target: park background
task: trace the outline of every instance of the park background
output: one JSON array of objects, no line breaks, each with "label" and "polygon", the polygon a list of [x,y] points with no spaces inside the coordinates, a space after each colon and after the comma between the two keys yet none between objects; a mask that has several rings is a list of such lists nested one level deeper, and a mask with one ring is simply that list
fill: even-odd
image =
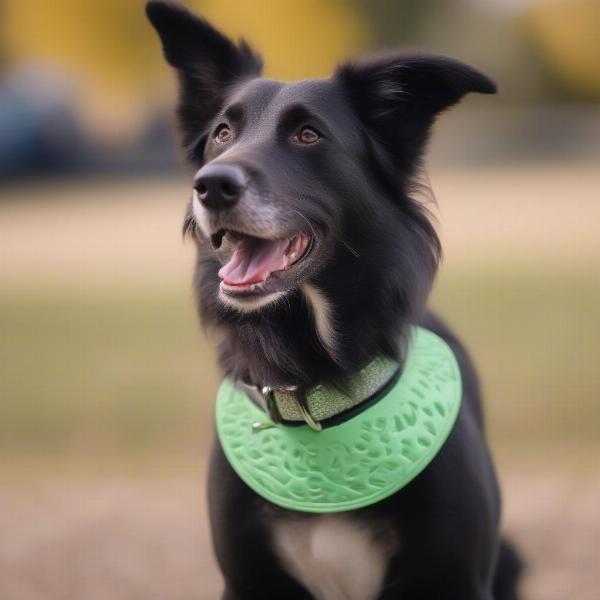
[{"label": "park background", "polygon": [[[138,0],[0,0],[0,597],[4,600],[78,599],[213,600],[221,587],[209,546],[204,497],[205,462],[211,438],[212,400],[218,383],[211,344],[197,323],[191,290],[192,246],[179,236],[184,207],[190,191],[191,173],[180,165],[171,116],[176,86]],[[600,554],[600,367],[600,2],[596,0],[239,0],[190,0],[187,4],[233,36],[244,35],[265,55],[267,76],[285,79],[325,76],[341,58],[372,50],[401,46],[424,48],[461,58],[499,79],[502,93],[493,97],[470,97],[438,121],[428,157],[428,175],[435,197],[445,256],[431,302],[461,334],[480,368],[487,405],[488,425],[505,495],[504,526],[518,543],[529,565],[523,584],[525,600],[597,599]]]}]

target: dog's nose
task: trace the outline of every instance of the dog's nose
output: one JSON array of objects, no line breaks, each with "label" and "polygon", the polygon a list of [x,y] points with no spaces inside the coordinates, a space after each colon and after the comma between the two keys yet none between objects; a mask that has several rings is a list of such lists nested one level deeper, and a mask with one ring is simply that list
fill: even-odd
[{"label": "dog's nose", "polygon": [[194,187],[202,204],[209,210],[223,210],[233,207],[238,201],[245,186],[245,178],[241,169],[233,165],[221,164],[210,164],[201,168],[196,175],[194,183]]}]

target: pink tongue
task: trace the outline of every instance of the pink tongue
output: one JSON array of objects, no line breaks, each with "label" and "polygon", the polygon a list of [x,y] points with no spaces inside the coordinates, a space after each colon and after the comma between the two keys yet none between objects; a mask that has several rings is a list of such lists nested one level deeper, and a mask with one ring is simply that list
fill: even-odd
[{"label": "pink tongue", "polygon": [[246,285],[264,281],[272,272],[285,269],[287,265],[287,260],[284,253],[289,244],[289,239],[271,241],[267,240],[243,239],[237,242],[233,255],[228,263],[219,270],[219,277],[228,285]]}]

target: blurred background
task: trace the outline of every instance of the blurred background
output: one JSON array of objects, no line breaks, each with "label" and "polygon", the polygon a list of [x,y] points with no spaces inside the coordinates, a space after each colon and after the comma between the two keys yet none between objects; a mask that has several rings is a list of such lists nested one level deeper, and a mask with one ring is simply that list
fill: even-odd
[{"label": "blurred background", "polygon": [[[209,547],[204,498],[205,463],[211,436],[212,400],[218,382],[211,344],[197,323],[190,286],[193,247],[181,241],[180,227],[192,175],[180,166],[171,113],[175,96],[174,81],[138,0],[0,0],[0,596],[3,600],[78,599],[213,600],[221,587]],[[435,196],[445,257],[431,302],[461,333],[481,370],[488,411],[488,424],[505,496],[504,526],[517,541],[529,564],[523,586],[525,600],[597,599],[600,554],[600,368],[600,0],[188,0],[188,4],[230,35],[247,37],[265,56],[267,76],[284,79],[325,76],[342,57],[394,46],[421,47],[468,61],[499,80],[503,92],[495,97],[470,97],[438,122],[429,153],[428,174]]]}]

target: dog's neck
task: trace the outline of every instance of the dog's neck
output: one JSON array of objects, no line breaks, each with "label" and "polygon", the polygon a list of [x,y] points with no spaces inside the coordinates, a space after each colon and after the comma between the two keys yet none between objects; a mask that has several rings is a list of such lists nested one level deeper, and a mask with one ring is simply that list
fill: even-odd
[{"label": "dog's neck", "polygon": [[220,328],[222,338],[219,350],[219,362],[224,375],[234,379],[241,379],[259,387],[307,386],[316,383],[334,380],[344,374],[357,371],[382,353],[400,360],[400,344],[391,344],[383,340],[371,340],[368,347],[360,347],[365,325],[336,330],[335,337],[328,331],[324,322],[328,317],[318,313],[323,307],[314,308],[311,300],[301,292],[296,292],[287,299],[286,308],[275,308],[256,315],[234,325],[228,324]]},{"label": "dog's neck", "polygon": [[215,326],[220,335],[219,364],[224,375],[233,379],[241,379],[258,387],[307,386],[320,382],[330,381],[350,372],[358,371],[379,355],[390,356],[401,363],[403,342],[411,324],[400,306],[383,314],[376,302],[369,301],[370,293],[360,293],[349,285],[347,289],[328,290],[317,282],[310,282],[289,294],[283,301],[255,312],[243,314],[218,309],[200,296],[201,311],[204,321]]}]

